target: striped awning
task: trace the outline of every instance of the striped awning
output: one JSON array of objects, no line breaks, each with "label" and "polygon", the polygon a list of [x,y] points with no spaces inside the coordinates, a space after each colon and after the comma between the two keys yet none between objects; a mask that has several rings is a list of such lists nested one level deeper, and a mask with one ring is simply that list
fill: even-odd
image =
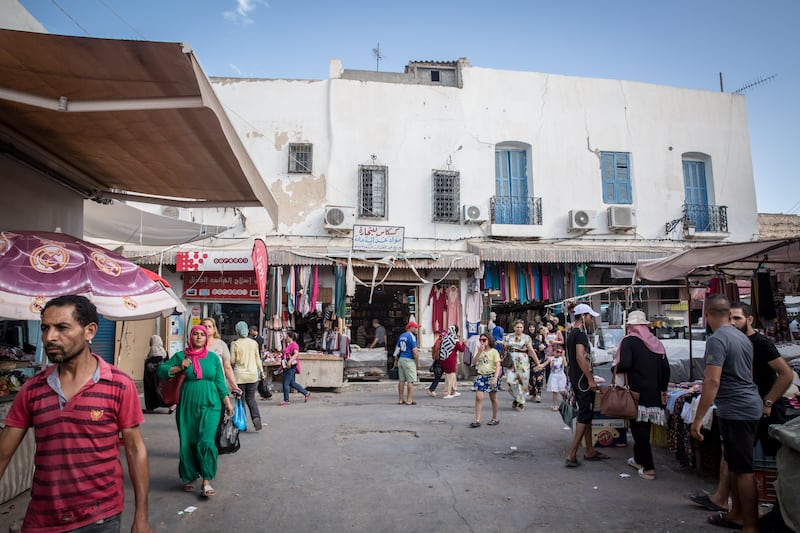
[{"label": "striped awning", "polygon": [[[400,269],[455,270],[473,270],[479,268],[481,261],[480,257],[474,253],[462,252],[410,251],[402,253],[385,252],[385,254],[375,253],[352,252],[352,263],[354,268],[371,268],[375,265]],[[269,266],[283,266],[290,265],[305,266],[346,264],[351,251],[346,249],[302,248],[277,248],[268,246]],[[152,264],[175,265],[177,250],[126,250],[122,251],[123,256],[132,260],[138,264]]]},{"label": "striped awning", "polygon": [[569,264],[588,263],[635,264],[638,260],[660,258],[673,254],[676,250],[672,248],[640,247],[628,246],[624,243],[613,243],[589,246],[572,243],[558,244],[545,244],[535,241],[485,241],[481,242],[469,242],[468,249],[472,252],[478,254],[482,261],[489,262],[552,263],[565,263]]}]

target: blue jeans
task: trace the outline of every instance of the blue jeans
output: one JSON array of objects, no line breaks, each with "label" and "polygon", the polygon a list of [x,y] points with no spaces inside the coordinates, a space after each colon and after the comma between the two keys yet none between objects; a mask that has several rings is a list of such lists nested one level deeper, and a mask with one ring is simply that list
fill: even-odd
[{"label": "blue jeans", "polygon": [[295,377],[297,371],[295,367],[285,370],[282,375],[282,381],[284,401],[288,403],[289,399],[290,389],[293,388],[305,396],[309,393],[305,388],[296,382]]}]

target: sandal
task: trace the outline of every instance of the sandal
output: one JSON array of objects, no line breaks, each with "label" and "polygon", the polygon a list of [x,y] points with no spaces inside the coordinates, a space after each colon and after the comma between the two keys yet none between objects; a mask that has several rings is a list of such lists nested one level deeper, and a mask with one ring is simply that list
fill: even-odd
[{"label": "sandal", "polygon": [[183,491],[186,492],[192,492],[195,490],[195,486],[193,482],[189,482],[183,485]]},{"label": "sandal", "polygon": [[598,461],[603,460],[610,459],[610,456],[598,451],[596,451],[592,456],[588,456],[584,455],[584,460],[589,461]]},{"label": "sandal", "polygon": [[712,511],[723,512],[727,512],[728,510],[719,506],[712,501],[710,499],[709,495],[705,494],[698,494],[690,497],[690,500],[696,504],[708,510]]},{"label": "sandal", "polygon": [[205,497],[211,497],[215,495],[216,493],[214,488],[209,484],[203,486],[201,491],[201,495]]},{"label": "sandal", "polygon": [[415,401],[409,401],[411,402],[406,402],[406,405],[415,405],[418,403]]},{"label": "sandal", "polygon": [[707,519],[708,523],[717,526],[725,528],[738,530],[743,529],[743,526],[735,522],[728,520],[725,512],[719,512],[708,517]]},{"label": "sandal", "polygon": [[475,428],[480,427],[481,423],[479,421],[475,421],[471,423],[470,423],[469,427],[471,428]]},{"label": "sandal", "polygon": [[644,468],[640,468],[639,470],[638,468],[638,474],[640,478],[647,480],[655,480],[656,478],[655,474],[650,474],[645,472]]},{"label": "sandal", "polygon": [[569,468],[574,468],[579,466],[579,462],[575,459],[565,459],[565,466]]},{"label": "sandal", "polygon": [[492,426],[498,425],[500,423],[499,420],[495,419],[493,419],[489,421],[487,425]]}]

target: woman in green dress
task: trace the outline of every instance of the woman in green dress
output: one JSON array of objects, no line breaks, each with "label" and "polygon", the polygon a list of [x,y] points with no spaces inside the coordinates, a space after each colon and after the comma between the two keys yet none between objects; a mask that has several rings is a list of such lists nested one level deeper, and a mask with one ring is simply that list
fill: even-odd
[{"label": "woman in green dress", "polygon": [[184,484],[183,489],[188,492],[194,491],[194,484],[198,477],[202,478],[201,494],[207,498],[216,494],[209,481],[216,476],[217,468],[218,452],[215,442],[216,432],[221,416],[221,410],[223,402],[229,415],[233,415],[233,408],[225,382],[225,378],[220,358],[216,356],[210,357],[207,347],[208,333],[205,327],[198,325],[192,328],[187,349],[174,355],[159,367],[158,377],[168,379],[181,372],[187,372],[181,389],[180,400],[176,412],[176,420],[180,441],[179,464],[179,474]]}]

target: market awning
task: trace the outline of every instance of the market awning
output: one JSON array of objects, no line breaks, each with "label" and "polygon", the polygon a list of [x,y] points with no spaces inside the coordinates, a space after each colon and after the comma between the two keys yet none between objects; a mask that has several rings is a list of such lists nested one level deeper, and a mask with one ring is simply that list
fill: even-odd
[{"label": "market awning", "polygon": [[[352,252],[352,264],[354,268],[371,267],[376,264],[380,267],[390,267],[400,269],[455,270],[473,270],[480,267],[481,261],[477,255],[466,252],[435,252],[409,251],[404,253],[387,252],[382,254],[373,252]],[[350,251],[346,249],[304,248],[299,247],[290,249],[273,247],[268,244],[269,266],[285,266],[289,265],[304,266],[346,264]],[[156,249],[150,250],[125,250],[122,255],[139,264],[156,264],[175,265],[177,250],[173,249],[162,252]],[[241,250],[249,252],[253,247]]]},{"label": "market awning", "polygon": [[664,257],[673,251],[668,248],[644,247],[634,247],[628,246],[624,243],[609,243],[605,245],[586,246],[573,243],[557,244],[542,244],[535,241],[531,242],[511,241],[482,241],[469,243],[469,250],[480,255],[481,261],[494,262],[551,263],[566,263],[570,264],[583,263],[635,264],[638,260]]},{"label": "market awning", "polygon": [[748,272],[762,265],[775,269],[797,268],[800,263],[800,236],[795,238],[766,240],[707,246],[694,248],[659,259],[638,261],[633,276],[634,283],[640,280],[663,281],[682,278],[689,275],[710,274],[717,270]]},{"label": "market awning", "polygon": [[206,225],[151,213],[112,199],[109,204],[101,204],[87,199],[84,203],[84,238],[91,241],[110,241],[114,243],[150,246],[168,246],[196,241],[210,237],[229,229],[227,226]]},{"label": "market awning", "polygon": [[0,149],[89,198],[113,198],[190,207],[234,206],[264,206],[276,225],[279,209],[222,107],[192,51],[178,43],[171,43],[84,38],[0,29]]}]

